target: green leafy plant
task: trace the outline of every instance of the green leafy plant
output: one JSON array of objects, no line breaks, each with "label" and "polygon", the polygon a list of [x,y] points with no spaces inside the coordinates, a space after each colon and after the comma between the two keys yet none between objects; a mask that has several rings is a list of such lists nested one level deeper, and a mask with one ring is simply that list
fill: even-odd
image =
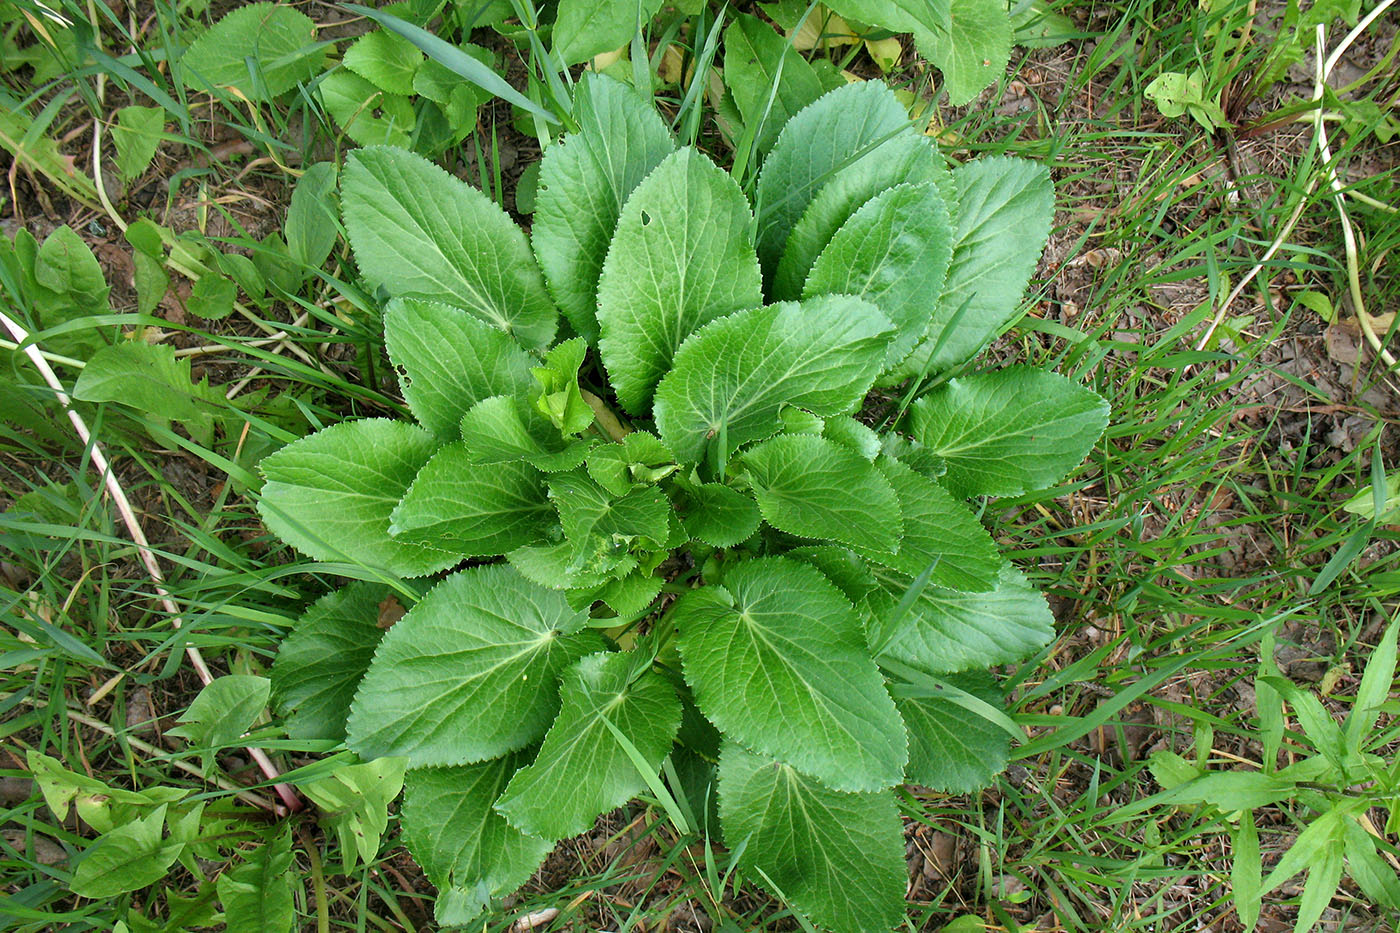
[{"label": "green leafy plant", "polygon": [[[1223,818],[1233,846],[1232,888],[1236,912],[1244,928],[1254,928],[1259,920],[1262,898],[1296,875],[1306,871],[1294,929],[1299,933],[1312,929],[1336,893],[1344,870],[1375,906],[1400,911],[1400,879],[1396,875],[1393,848],[1382,838],[1400,828],[1400,758],[1387,760],[1379,754],[1394,738],[1375,731],[1381,713],[1398,710],[1392,695],[1400,623],[1392,622],[1365,666],[1350,712],[1339,725],[1316,695],[1282,676],[1274,661],[1272,632],[1262,641],[1260,669],[1254,683],[1263,756],[1260,771],[1211,770],[1203,759],[1193,764],[1174,752],[1155,752],[1149,766],[1165,792],[1150,802],[1203,805]],[[1267,875],[1263,874],[1255,809],[1287,803],[1295,805],[1300,832]],[[1376,828],[1367,815],[1374,806],[1387,811],[1384,827]],[[1288,733],[1286,710],[1291,710],[1302,736]],[[1286,752],[1291,764],[1279,768],[1280,752]]]},{"label": "green leafy plant", "polygon": [[[365,284],[385,297],[385,340],[417,424],[377,418],[335,424],[264,459],[260,511],[269,529],[302,552],[363,579],[322,599],[287,641],[271,673],[278,706],[301,735],[341,739],[363,760],[406,759],[404,834],[411,851],[440,890],[438,919],[460,924],[526,880],[556,840],[587,830],[597,815],[642,794],[660,803],[680,832],[723,836],[743,869],[819,924],[837,930],[891,928],[901,915],[905,876],[895,786],[905,781],[955,791],[980,787],[1005,764],[1012,725],[989,667],[1031,655],[1052,637],[1049,608],[960,499],[1044,488],[1078,464],[1106,426],[1106,403],[1064,377],[1023,367],[950,378],[1011,321],[1050,226],[1053,193],[1046,170],[1025,160],[990,158],[951,170],[883,84],[848,84],[792,116],[768,152],[750,202],[737,182],[696,149],[677,148],[649,101],[615,80],[591,74],[578,85],[573,132],[545,153],[531,238],[487,197],[412,153],[388,147],[352,152],[340,180],[345,225]],[[875,383],[898,384],[914,376],[901,404],[863,404]],[[390,594],[417,602],[384,633],[378,609]],[[399,580],[459,568],[422,595]]]}]

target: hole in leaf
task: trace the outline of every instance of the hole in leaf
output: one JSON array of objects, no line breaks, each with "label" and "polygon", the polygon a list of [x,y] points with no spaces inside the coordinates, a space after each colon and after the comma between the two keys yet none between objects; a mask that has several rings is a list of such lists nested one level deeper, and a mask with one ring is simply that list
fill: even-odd
[{"label": "hole in leaf", "polygon": [[641,212],[641,222],[643,226],[648,226],[651,221],[651,216],[647,211],[643,210]]}]

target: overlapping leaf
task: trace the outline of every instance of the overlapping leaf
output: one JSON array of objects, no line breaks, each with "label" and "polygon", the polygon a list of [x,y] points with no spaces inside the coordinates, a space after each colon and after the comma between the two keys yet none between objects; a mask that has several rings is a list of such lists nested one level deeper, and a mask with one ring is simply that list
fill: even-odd
[{"label": "overlapping leaf", "polygon": [[586,614],[572,609],[560,593],[531,584],[506,565],[490,565],[463,570],[440,583],[390,629],[357,693],[348,725],[348,746],[364,759],[405,755],[413,767],[465,764],[499,756],[534,743],[543,735],[558,706],[556,680],[560,672],[578,658],[601,647],[601,640],[591,632],[576,633],[586,622]]},{"label": "overlapping leaf", "polygon": [[757,224],[757,250],[766,277],[772,274],[788,241],[789,235],[821,187],[840,169],[874,150],[880,144],[910,130],[907,111],[888,87],[879,82],[859,82],[834,90],[797,114],[784,127],[760,172],[756,200]]},{"label": "overlapping leaf", "polygon": [[558,316],[523,232],[484,193],[451,176],[436,165],[406,150],[385,146],[356,149],[349,155],[342,183],[342,202],[349,238],[362,274],[395,296],[426,298],[464,309],[530,347],[548,346],[555,333]]},{"label": "overlapping leaf", "polygon": [[[805,282],[814,263],[842,226],[868,201],[900,184],[926,184],[935,186],[947,170],[928,138],[910,129],[887,140],[853,163],[838,170],[813,198],[789,236],[772,282],[772,297],[779,300],[796,299],[802,295]],[[919,226],[927,225],[928,220],[920,219]]]},{"label": "overlapping leaf", "polygon": [[635,670],[636,659],[624,653],[590,655],[564,672],[560,688],[562,707],[533,764],[516,773],[495,807],[513,826],[549,839],[558,839],[587,830],[597,815],[622,804],[647,787],[646,779],[623,741],[643,760],[650,774],[657,772],[680,726],[681,708],[673,686],[651,669]]},{"label": "overlapping leaf", "polygon": [[[998,725],[943,696],[930,696],[916,690],[895,690],[895,702],[908,730],[910,755],[906,776],[906,781],[950,793],[968,793],[985,786],[1006,767],[1010,743],[1008,734]],[[948,683],[996,707],[1004,703],[994,678],[984,670],[947,676]]]},{"label": "overlapping leaf", "polygon": [[670,505],[665,495],[656,486],[641,486],[616,499],[583,472],[557,474],[549,481],[550,497],[558,511],[566,542],[572,549],[569,566],[571,570],[612,570],[617,564],[615,559],[636,546],[653,549],[661,547],[668,537]]},{"label": "overlapping leaf", "polygon": [[746,451],[742,459],[764,519],[775,528],[804,537],[833,540],[891,552],[899,551],[902,528],[900,501],[883,473],[853,449],[816,435],[794,434],[777,436]]},{"label": "overlapping leaf", "polygon": [[746,127],[755,128],[754,148],[757,153],[766,153],[771,149],[781,129],[790,118],[822,95],[824,87],[812,65],[800,55],[788,40],[755,16],[740,13],[726,29],[724,41],[724,78]]},{"label": "overlapping leaf", "polygon": [[721,754],[719,772],[720,817],[726,844],[734,851],[743,846],[742,864],[762,872],[787,900],[823,927],[839,931],[887,931],[904,915],[903,896],[907,881],[900,819],[893,792],[886,790],[870,793],[840,793],[789,766],[752,753],[730,741]]},{"label": "overlapping leaf", "polygon": [[918,401],[911,408],[911,434],[947,463],[946,486],[958,495],[1015,495],[1049,486],[1079,464],[1107,426],[1108,404],[1098,395],[1057,374],[1028,367],[1012,367],[949,381]]},{"label": "overlapping leaf", "polygon": [[291,634],[283,641],[270,672],[273,693],[289,735],[295,738],[324,738],[342,741],[351,700],[385,631],[379,625],[379,606],[392,592],[387,586],[363,582],[354,582],[321,598],[301,616]]},{"label": "overlapping leaf", "polygon": [[573,469],[583,462],[593,442],[587,439],[566,438],[537,408],[521,397],[502,395],[482,400],[463,416],[460,428],[463,442],[471,460],[479,464],[492,464],[523,461],[540,470],[551,472]]},{"label": "overlapping leaf", "polygon": [[402,820],[405,844],[430,881],[439,888],[437,916],[440,923],[457,925],[473,919],[489,905],[490,899],[507,895],[526,882],[552,848],[552,842],[517,831],[492,808],[515,771],[529,762],[528,754],[514,753],[494,760],[468,766],[429,768],[410,771],[406,777]]},{"label": "overlapping leaf", "polygon": [[594,344],[598,336],[596,305],[598,280],[622,207],[634,188],[675,148],[669,133],[653,106],[629,86],[603,75],[585,72],[575,90],[575,117],[579,130],[548,150],[541,162],[536,212],[531,234],[534,248],[551,293],[576,332]]},{"label": "overlapping leaf", "polygon": [[992,539],[967,508],[936,483],[899,461],[882,458],[875,464],[896,492],[900,505],[903,534],[897,551],[875,547],[864,541],[846,542],[862,556],[910,581],[929,570],[929,581],[938,587],[977,592],[990,591],[996,584],[1003,561]]},{"label": "overlapping leaf", "polygon": [[467,557],[496,556],[534,541],[544,535],[555,518],[546,497],[544,476],[531,465],[520,461],[496,464],[487,469],[475,462],[465,443],[456,443],[441,448],[427,462],[392,513],[389,531],[397,540],[421,544]]},{"label": "overlapping leaf", "polygon": [[1020,301],[1046,241],[1053,216],[1053,187],[1046,167],[1021,158],[987,157],[961,166],[952,173],[957,188],[956,238],[946,282],[925,342],[904,365],[909,372],[942,372],[973,357],[1004,327],[1015,319]]},{"label": "overlapping leaf", "polygon": [[761,515],[758,505],[753,498],[730,487],[716,483],[695,484],[686,490],[686,511],[682,518],[685,529],[691,536],[715,547],[731,547],[750,537],[758,530]]},{"label": "overlapping leaf", "polygon": [[913,582],[910,578],[874,564],[870,568],[885,590],[885,598],[870,601],[875,611],[868,632],[870,647],[874,652],[935,673],[958,671],[1004,663],[1034,654],[1054,637],[1054,620],[1044,597],[1028,584],[1024,576],[1008,566],[1002,572],[997,587],[986,593],[961,592],[926,585],[907,613],[893,619],[893,610]]},{"label": "overlapping leaf", "polygon": [[461,418],[475,403],[495,395],[523,395],[535,385],[530,370],[534,362],[508,334],[459,309],[438,302],[415,299],[393,299],[385,309],[385,342],[391,361],[401,370],[400,383],[404,398],[421,424],[443,440],[456,438]]},{"label": "overlapping leaf", "polygon": [[321,561],[352,561],[402,576],[426,575],[457,563],[458,556],[429,547],[395,540],[389,534],[390,514],[438,445],[429,432],[410,424],[381,418],[340,423],[301,439],[265,458],[259,465],[266,478],[258,508],[268,528],[298,550]]},{"label": "overlapping leaf", "polygon": [[654,413],[661,436],[682,463],[700,461],[709,443],[723,436],[730,450],[775,433],[777,413],[788,404],[819,414],[842,414],[857,407],[882,367],[891,324],[872,304],[851,296],[824,296],[800,303],[784,303],[734,314],[711,323],[688,339],[676,355],[673,370],[658,387]]},{"label": "overlapping leaf", "polygon": [[672,357],[684,338],[703,324],[730,312],[761,304],[759,270],[750,235],[752,216],[738,183],[696,149],[682,149],[667,157],[632,193],[623,208],[598,283],[599,348],[612,385],[623,407],[636,414],[644,410],[657,383],[670,367]]},{"label": "overlapping leaf", "polygon": [[891,365],[903,359],[926,332],[944,284],[951,255],[953,232],[951,218],[936,185],[929,183],[895,186],[866,202],[831,238],[817,258],[803,286],[804,298],[820,294],[853,294],[872,302],[895,324],[896,330],[890,341],[887,359]]},{"label": "overlapping leaf", "polygon": [[723,586],[692,590],[678,603],[674,614],[686,676],[701,710],[725,734],[842,790],[873,790],[899,783],[907,757],[905,731],[864,642],[859,618],[841,592],[810,566],[783,558],[758,558],[740,563],[726,573]]}]

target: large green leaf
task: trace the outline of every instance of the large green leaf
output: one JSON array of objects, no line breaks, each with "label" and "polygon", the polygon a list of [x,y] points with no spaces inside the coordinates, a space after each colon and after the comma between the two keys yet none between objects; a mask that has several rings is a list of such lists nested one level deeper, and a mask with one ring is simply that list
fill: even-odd
[{"label": "large green leaf", "polygon": [[843,225],[867,202],[897,185],[905,183],[937,185],[939,178],[949,173],[928,137],[909,129],[884,142],[853,163],[837,171],[813,198],[789,236],[771,284],[771,295],[776,301],[799,298],[812,266]]},{"label": "large green leaf", "polygon": [[491,899],[508,895],[527,881],[552,848],[552,842],[516,831],[492,807],[516,769],[528,763],[529,755],[516,753],[475,765],[414,770],[406,775],[402,819],[404,842],[428,878],[439,890],[437,916],[440,923],[460,924],[473,918],[488,906]]},{"label": "large green leaf", "polygon": [[945,286],[925,342],[904,366],[912,372],[940,373],[972,358],[1017,316],[1018,306],[1048,236],[1053,215],[1054,190],[1047,168],[1037,163],[1012,157],[986,157],[963,165],[952,172],[959,196],[955,216],[957,235]]},{"label": "large green leaf", "polygon": [[802,289],[804,298],[822,294],[850,294],[860,296],[877,306],[895,325],[896,331],[890,342],[886,363],[892,365],[905,358],[925,333],[936,306],[934,297],[942,292],[951,256],[953,233],[951,217],[935,183],[898,185],[868,201],[835,233],[815,261]]},{"label": "large green leaf", "polygon": [[915,38],[919,51],[940,69],[951,105],[961,106],[972,101],[981,90],[999,79],[1006,71],[1013,39],[1013,29],[1006,5],[1000,0],[939,0],[948,4],[946,24],[935,30],[915,28]]},{"label": "large green leaf", "polygon": [[811,566],[775,556],[740,562],[725,574],[724,585],[691,590],[677,604],[674,615],[685,672],[700,710],[725,734],[840,789],[869,791],[900,782],[907,756],[905,731],[865,643],[860,620],[843,594]]},{"label": "large green leaf", "polygon": [[359,149],[349,154],[342,182],[342,202],[349,238],[362,274],[395,296],[432,299],[467,310],[489,324],[514,336],[528,348],[548,346],[555,334],[558,316],[523,232],[489,197],[423,158],[403,149],[384,146]]},{"label": "large green leaf", "polygon": [[352,43],[343,56],[344,66],[384,91],[407,97],[415,93],[414,76],[424,62],[424,54],[407,39],[387,29],[378,29],[362,35]]},{"label": "large green leaf", "polygon": [[644,29],[662,5],[662,0],[560,0],[553,32],[555,53],[565,65],[572,65],[624,46],[639,29]]},{"label": "large green leaf", "polygon": [[652,670],[633,671],[637,659],[627,652],[587,656],[565,671],[560,684],[561,709],[533,764],[517,773],[495,806],[514,826],[548,839],[558,839],[585,831],[599,814],[623,804],[648,786],[624,739],[646,764],[648,775],[658,771],[680,726],[681,706],[671,682]]},{"label": "large green leaf", "polygon": [[890,323],[872,304],[852,296],[824,296],[799,303],[784,303],[737,313],[709,324],[686,341],[676,355],[674,369],[657,388],[655,415],[660,435],[681,462],[699,462],[711,440],[724,439],[729,451],[777,432],[777,414],[787,404],[821,415],[842,414],[854,409],[864,397],[883,365]]},{"label": "large green leaf", "polygon": [[931,585],[925,586],[904,615],[893,612],[913,581],[909,578],[872,563],[871,569],[885,590],[883,598],[869,600],[875,616],[868,622],[868,637],[871,651],[931,672],[955,672],[1010,662],[1029,656],[1048,644],[1054,635],[1054,619],[1043,595],[1030,586],[1023,575],[1007,565],[995,590],[980,593],[958,592]]},{"label": "large green leaf", "polygon": [[1016,495],[1050,486],[1080,463],[1107,426],[1108,404],[1097,394],[1057,374],[1028,367],[1011,367],[949,381],[916,402],[911,410],[911,434],[948,464],[944,484],[958,496]]},{"label": "large green leaf", "polygon": [[[906,781],[950,793],[969,793],[986,786],[994,776],[1005,768],[1009,755],[1009,735],[998,725],[944,696],[923,696],[920,691],[895,687],[895,703],[907,727],[910,755],[906,776]],[[999,708],[1005,703],[994,677],[983,670],[945,677],[947,683]]]},{"label": "large green leaf", "polygon": [[967,508],[936,483],[901,462],[884,457],[875,464],[889,481],[899,499],[903,526],[903,534],[898,551],[874,548],[863,542],[849,542],[854,550],[869,560],[892,570],[905,579],[912,580],[932,568],[928,579],[935,586],[982,593],[995,587],[1004,562],[990,536]]},{"label": "large green leaf", "polygon": [[390,514],[438,445],[427,431],[407,423],[380,418],[340,423],[301,439],[266,457],[259,465],[266,479],[258,506],[267,528],[303,553],[322,561],[348,561],[378,568],[402,577],[431,574],[459,561],[456,555],[389,537]]},{"label": "large green leaf", "polygon": [[236,7],[196,40],[179,59],[185,84],[197,90],[231,87],[250,100],[265,100],[278,96],[320,72],[326,51],[314,41],[315,23],[298,9],[278,3],[260,2]]},{"label": "large green leaf", "polygon": [[737,182],[696,149],[682,149],[667,157],[632,193],[623,207],[598,283],[598,313],[601,355],[621,404],[630,412],[642,413],[658,380],[667,372],[676,349],[690,332],[719,316],[761,304],[760,276],[751,238],[752,214]]},{"label": "large green leaf", "polygon": [[534,248],[552,295],[576,332],[595,344],[598,337],[596,310],[598,280],[622,207],[634,188],[675,148],[669,132],[652,103],[629,86],[601,74],[585,73],[576,86],[574,108],[578,130],[547,150],[540,164],[537,205],[531,234]]},{"label": "large green leaf", "polygon": [[439,449],[422,469],[392,514],[389,532],[398,540],[426,545],[466,557],[497,556],[541,538],[553,522],[553,512],[546,498],[543,474],[524,462],[501,463],[485,469],[474,461],[465,443],[456,443]]},{"label": "large green leaf", "polygon": [[766,23],[751,15],[740,13],[725,31],[723,76],[746,127],[755,127],[754,152],[765,153],[771,149],[785,123],[802,109],[822,95],[824,87],[814,68],[795,50],[790,42]]},{"label": "large green leaf", "polygon": [[789,120],[764,162],[756,190],[757,250],[766,277],[774,271],[792,230],[817,192],[836,172],[883,141],[910,130],[910,123],[906,109],[882,82],[855,83],[833,90]]},{"label": "large green leaf", "polygon": [[385,630],[379,627],[380,604],[393,593],[386,585],[354,582],[319,599],[301,616],[291,634],[283,641],[270,672],[273,694],[289,735],[295,738],[322,738],[340,741],[345,737],[345,723],[356,688],[368,667]]},{"label": "large green leaf", "polygon": [[537,363],[507,334],[460,309],[434,301],[395,298],[386,307],[384,316],[385,340],[390,359],[400,371],[400,383],[405,401],[423,426],[445,440],[457,437],[462,416],[476,403],[491,396],[524,394],[536,386],[530,370]]},{"label": "large green leaf", "polygon": [[907,881],[901,823],[894,795],[889,789],[871,793],[847,793],[836,791],[786,765],[751,753],[731,741],[724,746],[719,765],[719,804],[725,844],[733,851],[744,847],[740,865],[764,875],[781,896],[817,924],[834,931],[889,931],[904,915],[904,894]]},{"label": "large green leaf", "polygon": [[316,85],[322,105],[349,137],[363,146],[410,146],[417,119],[411,100],[407,97],[386,93],[371,82],[347,70],[340,69],[329,72]]},{"label": "large green leaf", "polygon": [[587,614],[571,609],[561,593],[535,586],[506,565],[489,565],[461,571],[438,584],[389,631],[357,692],[347,728],[349,747],[366,760],[386,756],[407,756],[411,767],[464,764],[496,757],[529,745],[543,735],[558,706],[556,683],[559,672],[584,654],[598,650],[602,641],[592,632],[575,633],[586,623]]},{"label": "large green leaf", "polygon": [[793,434],[774,437],[747,451],[742,458],[764,519],[774,527],[794,535],[857,544],[886,551],[897,551],[902,528],[900,502],[887,479],[872,463],[850,448],[823,437],[807,434]]}]

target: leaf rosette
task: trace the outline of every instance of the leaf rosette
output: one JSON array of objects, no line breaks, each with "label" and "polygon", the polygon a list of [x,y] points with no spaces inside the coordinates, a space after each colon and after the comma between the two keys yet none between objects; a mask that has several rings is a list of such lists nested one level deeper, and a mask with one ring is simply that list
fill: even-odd
[{"label": "leaf rosette", "polygon": [[[537,217],[529,238],[490,199],[417,156],[387,146],[352,151],[340,179],[346,229],[364,280],[385,292],[385,342],[416,424],[374,418],[334,425],[268,456],[260,509],[270,529],[307,556],[382,582],[448,572],[381,638],[368,616],[381,589],[361,583],[317,605],[272,672],[281,710],[305,728],[338,737],[362,758],[407,758],[404,838],[441,892],[439,919],[457,924],[523,882],[557,841],[639,794],[658,799],[685,832],[706,799],[717,800],[722,840],[814,922],[838,931],[891,928],[901,917],[902,841],[893,787],[905,781],[960,792],[987,783],[1006,761],[1010,742],[992,667],[1032,655],[1053,637],[1046,600],[1003,557],[965,499],[1045,489],[1080,464],[1107,424],[1104,401],[1063,376],[1023,367],[961,375],[968,362],[1011,321],[1049,229],[1053,191],[1043,166],[999,157],[952,169],[883,86],[842,86],[793,115],[767,150],[752,203],[732,177],[695,149],[677,148],[650,102],[615,80],[588,74],[578,85],[576,132],[550,148],[540,167]],[[880,419],[871,388],[913,379],[908,417]],[[353,655],[326,659],[326,685],[316,686],[317,645],[351,645]],[[835,891],[824,878],[861,880]]]}]

